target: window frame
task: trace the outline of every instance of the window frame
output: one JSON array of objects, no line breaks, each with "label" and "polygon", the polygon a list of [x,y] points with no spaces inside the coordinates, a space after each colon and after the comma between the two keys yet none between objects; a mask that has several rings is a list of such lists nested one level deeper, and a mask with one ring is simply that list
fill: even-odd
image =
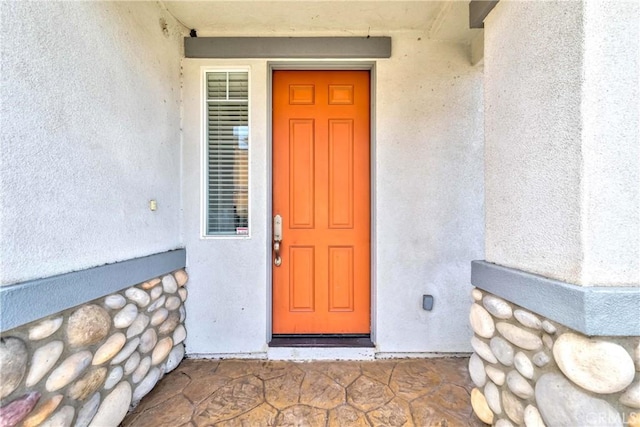
[{"label": "window frame", "polygon": [[[252,188],[252,174],[251,159],[253,134],[252,129],[252,100],[251,67],[247,66],[207,66],[201,67],[200,104],[200,115],[201,119],[200,128],[200,155],[201,159],[200,176],[200,239],[205,240],[215,239],[218,240],[246,240],[251,239],[252,233],[252,212],[251,208],[252,204],[251,198]],[[248,141],[247,158],[247,234],[207,234],[208,186],[209,167],[208,160],[208,110],[207,87],[207,74],[213,72],[247,72],[247,91],[248,95],[247,102]]]}]

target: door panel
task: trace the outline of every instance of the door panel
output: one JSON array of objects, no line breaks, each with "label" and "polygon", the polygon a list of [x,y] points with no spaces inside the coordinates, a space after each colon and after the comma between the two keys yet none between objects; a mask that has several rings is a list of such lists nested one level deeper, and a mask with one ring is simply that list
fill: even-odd
[{"label": "door panel", "polygon": [[370,140],[369,71],[275,71],[273,77],[273,215],[282,215],[281,265],[273,267],[273,334],[340,333],[370,333]]}]

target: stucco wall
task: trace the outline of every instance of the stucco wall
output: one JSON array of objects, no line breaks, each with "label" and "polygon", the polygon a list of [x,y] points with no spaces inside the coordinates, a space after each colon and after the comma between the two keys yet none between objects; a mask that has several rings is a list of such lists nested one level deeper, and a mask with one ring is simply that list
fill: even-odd
[{"label": "stucco wall", "polygon": [[[2,2],[1,42],[2,56],[1,88],[2,110],[0,125],[2,129],[0,181],[1,228],[0,263],[0,283],[4,285],[62,273],[172,249],[180,245],[180,63],[183,29],[155,3],[123,2]],[[158,211],[151,212],[148,206],[149,199],[157,199]]]},{"label": "stucco wall", "polygon": [[582,104],[584,169],[583,176],[584,241],[585,249],[583,280],[586,284],[623,285],[633,284],[640,287],[640,18],[640,2],[585,2],[585,43],[583,100]]},{"label": "stucco wall", "polygon": [[638,138],[638,37],[637,4],[628,3],[536,2],[504,2],[499,3],[485,21],[485,89],[486,261],[581,285],[631,285],[640,283],[640,233]]},{"label": "stucco wall", "polygon": [[[375,163],[376,175],[372,184],[375,196],[373,252],[375,260],[373,333],[379,352],[390,354],[469,351],[470,330],[464,315],[468,306],[469,260],[483,257],[482,162],[482,69],[469,66],[467,46],[428,41],[424,33],[393,33],[393,55],[391,59],[377,61]],[[267,137],[267,60],[202,60],[186,59],[184,63],[184,240],[188,250],[187,265],[190,276],[190,298],[187,303],[187,353],[203,355],[239,354],[257,357],[264,355],[269,331],[270,277],[270,246],[269,177]],[[200,77],[201,66],[249,66],[251,75],[250,239],[200,239],[200,181],[201,143]],[[435,309],[429,313],[421,308],[423,294],[434,294]]]},{"label": "stucco wall", "polygon": [[[377,73],[377,104],[376,199],[377,293],[376,337],[381,352],[447,352],[467,350],[468,324],[460,315],[468,306],[469,260],[483,258],[483,160],[482,68],[470,66],[467,46],[426,41],[419,33],[394,37],[392,60],[379,62]],[[428,312],[421,308],[422,294],[434,294],[434,311]]]}]

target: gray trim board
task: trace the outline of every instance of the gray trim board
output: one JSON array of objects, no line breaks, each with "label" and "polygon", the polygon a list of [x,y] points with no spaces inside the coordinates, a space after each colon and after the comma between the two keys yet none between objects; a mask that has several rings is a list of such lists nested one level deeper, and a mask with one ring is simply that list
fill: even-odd
[{"label": "gray trim board", "polygon": [[0,330],[5,331],[121,290],[144,281],[185,267],[186,259],[186,249],[178,249],[172,251],[156,254],[51,277],[0,287]]},{"label": "gray trim board", "polygon": [[472,261],[471,283],[475,286],[580,332],[590,336],[640,336],[640,287],[584,287],[555,280],[518,270],[501,266],[483,261]]},{"label": "gray trim board", "polygon": [[499,0],[471,0],[469,4],[469,28],[484,28],[484,20],[497,4]]},{"label": "gray trim board", "polygon": [[185,58],[266,58],[301,59],[342,58],[347,59],[370,58],[389,58],[391,54],[391,37],[386,37],[185,37],[184,42]]}]

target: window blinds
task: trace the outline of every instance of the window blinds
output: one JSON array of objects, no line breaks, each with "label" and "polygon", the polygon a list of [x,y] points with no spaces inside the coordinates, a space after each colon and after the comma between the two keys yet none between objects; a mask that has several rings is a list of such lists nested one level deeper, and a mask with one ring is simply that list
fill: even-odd
[{"label": "window blinds", "polygon": [[206,235],[239,235],[248,234],[248,104],[248,72],[207,72],[206,79],[207,113],[206,117],[207,169],[206,186]]}]

